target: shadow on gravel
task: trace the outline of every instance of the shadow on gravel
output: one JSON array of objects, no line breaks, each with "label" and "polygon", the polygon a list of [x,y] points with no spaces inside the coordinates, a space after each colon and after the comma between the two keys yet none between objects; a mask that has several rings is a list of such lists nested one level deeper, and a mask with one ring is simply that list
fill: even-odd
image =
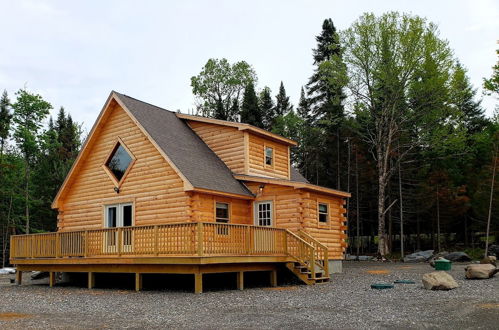
[{"label": "shadow on gravel", "polygon": [[[191,274],[143,274],[143,291],[161,291],[184,292],[194,292],[194,276]],[[135,274],[123,273],[95,273],[95,289],[135,290]],[[233,290],[237,290],[237,284],[236,273],[219,273],[215,274],[203,274],[203,291],[207,292]],[[244,272],[244,285],[245,289],[258,288],[266,288],[270,287],[270,272]],[[63,283],[58,283],[57,286],[64,287],[71,287],[86,288],[88,279],[86,273],[68,273],[69,282]],[[278,286],[295,286],[300,284],[293,274],[284,268],[278,271]],[[39,283],[33,285],[48,285]]]}]

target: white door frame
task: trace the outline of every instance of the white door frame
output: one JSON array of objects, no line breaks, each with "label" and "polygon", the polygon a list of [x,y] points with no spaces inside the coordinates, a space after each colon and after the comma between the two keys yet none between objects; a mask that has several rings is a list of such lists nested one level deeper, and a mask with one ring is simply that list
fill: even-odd
[{"label": "white door frame", "polygon": [[[134,226],[134,203],[129,202],[127,203],[120,203],[105,205],[104,211],[105,215],[104,220],[104,228],[112,228],[127,227],[129,226],[124,226],[124,214],[123,210],[125,206],[131,206],[131,222],[130,226]],[[106,252],[117,252],[118,232],[116,231],[114,236],[110,231],[104,236],[105,242],[104,247],[105,245]],[[121,249],[124,252],[128,252],[132,251],[132,245],[133,239],[130,231],[123,231],[121,239],[122,244]],[[109,219],[108,217],[110,208],[116,208],[116,225],[113,227],[109,227]]]}]

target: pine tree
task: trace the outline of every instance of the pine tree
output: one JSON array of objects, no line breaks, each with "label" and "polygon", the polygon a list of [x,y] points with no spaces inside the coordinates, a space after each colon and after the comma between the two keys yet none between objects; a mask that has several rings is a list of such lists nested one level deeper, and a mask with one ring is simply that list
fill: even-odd
[{"label": "pine tree", "polygon": [[451,105],[461,112],[463,117],[463,120],[469,133],[472,134],[479,132],[487,125],[487,121],[484,115],[484,109],[480,106],[481,101],[476,101],[476,91],[472,86],[467,75],[466,69],[458,62],[454,69],[450,84],[451,86],[450,91],[451,95],[450,99]]},{"label": "pine tree", "polygon": [[303,120],[307,122],[311,121],[310,120],[310,106],[309,101],[305,93],[305,90],[302,86],[301,90],[299,103],[297,109],[297,115]]},{"label": "pine tree", "polygon": [[341,132],[345,119],[343,103],[345,96],[343,90],[346,84],[346,67],[342,59],[342,53],[338,34],[331,19],[327,19],[323,22],[321,34],[316,37],[317,47],[313,52],[315,70],[307,85],[308,94],[312,120],[316,126],[321,129],[319,140],[314,142],[316,146],[322,146],[323,150],[319,150],[315,162],[316,183],[341,190],[341,157],[345,142]]},{"label": "pine tree", "polygon": [[244,93],[243,102],[240,113],[241,118],[241,122],[253,125],[262,128],[264,127],[263,122],[263,117],[260,110],[258,103],[258,99],[254,89],[254,85],[251,81],[246,87]]},{"label": "pine tree", "polygon": [[264,87],[259,96],[259,103],[260,111],[262,114],[264,122],[264,128],[271,131],[275,123],[276,115],[275,107],[271,95],[271,91],[269,87]]},{"label": "pine tree", "polygon": [[4,149],[9,133],[12,116],[9,109],[10,105],[10,101],[6,90],[5,89],[0,100],[0,161],[3,154]]},{"label": "pine tree", "polygon": [[293,107],[291,103],[290,104],[289,96],[286,95],[286,92],[282,80],[281,82],[278,95],[276,95],[276,101],[275,112],[276,116],[282,116],[286,115],[289,111],[291,111]]}]

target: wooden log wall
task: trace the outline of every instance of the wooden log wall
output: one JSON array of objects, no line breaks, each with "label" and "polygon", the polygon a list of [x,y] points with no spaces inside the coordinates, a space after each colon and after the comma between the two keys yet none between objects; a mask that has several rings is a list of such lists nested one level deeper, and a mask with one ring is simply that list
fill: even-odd
[{"label": "wooden log wall", "polygon": [[[323,194],[309,192],[302,189],[297,189],[290,187],[268,184],[264,185],[263,192],[259,193],[260,183],[250,182],[245,183],[251,191],[257,195],[256,201],[272,200],[274,203],[274,226],[281,228],[285,228],[295,232],[301,229],[308,233],[313,237],[328,247],[329,259],[342,259],[346,244],[345,223],[346,219],[344,215],[346,211],[344,207],[345,200],[341,198]],[[325,224],[319,223],[318,219],[317,208],[318,201],[329,204],[329,213],[330,217],[329,222]]]},{"label": "wooden log wall", "polygon": [[[286,145],[264,139],[249,132],[249,153],[248,151],[249,163],[248,174],[280,178],[289,179],[289,168],[290,164],[289,153],[289,147]],[[274,149],[274,166],[269,166],[265,165],[265,160],[264,151],[265,145]]]},{"label": "wooden log wall", "polygon": [[192,214],[192,221],[199,222],[215,222],[215,203],[217,202],[230,203],[230,224],[253,224],[251,216],[251,201],[239,199],[231,198],[199,193],[194,193],[191,200]]},{"label": "wooden log wall", "polygon": [[244,148],[244,133],[236,128],[212,124],[193,121],[189,121],[188,124],[194,131],[208,146],[211,150],[215,152],[220,159],[235,173],[244,173],[244,163],[245,159]]},{"label": "wooden log wall", "polygon": [[[58,226],[60,230],[98,229],[103,227],[104,205],[125,202],[134,202],[135,225],[160,224],[164,223],[189,221],[189,196],[183,191],[183,182],[158,151],[119,105],[113,103],[108,116],[97,130],[93,140],[88,146],[88,151],[82,160],[81,165],[76,169],[73,181],[69,183],[70,187],[63,199],[62,207],[59,208]],[[114,191],[114,184],[102,167],[108,155],[117,142],[118,135],[137,159],[121,186],[119,194]]]}]

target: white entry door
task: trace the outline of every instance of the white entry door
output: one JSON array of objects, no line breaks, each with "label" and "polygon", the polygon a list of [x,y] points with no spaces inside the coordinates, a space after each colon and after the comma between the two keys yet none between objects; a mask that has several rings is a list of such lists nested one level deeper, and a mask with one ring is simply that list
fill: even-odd
[{"label": "white entry door", "polygon": [[[120,204],[107,205],[105,208],[105,227],[110,228],[125,227],[129,227],[133,225],[133,203],[122,203]],[[105,238],[106,244],[105,244],[107,252],[118,252],[117,245],[119,241],[117,231],[108,231]],[[130,229],[122,229],[121,244],[121,251],[126,252],[131,251],[132,243],[132,233]]]},{"label": "white entry door", "polygon": [[255,252],[267,253],[273,251],[274,243],[274,231],[264,227],[269,227],[273,226],[273,201],[262,201],[254,203],[254,218],[256,229],[255,227],[254,244],[254,248]]}]

